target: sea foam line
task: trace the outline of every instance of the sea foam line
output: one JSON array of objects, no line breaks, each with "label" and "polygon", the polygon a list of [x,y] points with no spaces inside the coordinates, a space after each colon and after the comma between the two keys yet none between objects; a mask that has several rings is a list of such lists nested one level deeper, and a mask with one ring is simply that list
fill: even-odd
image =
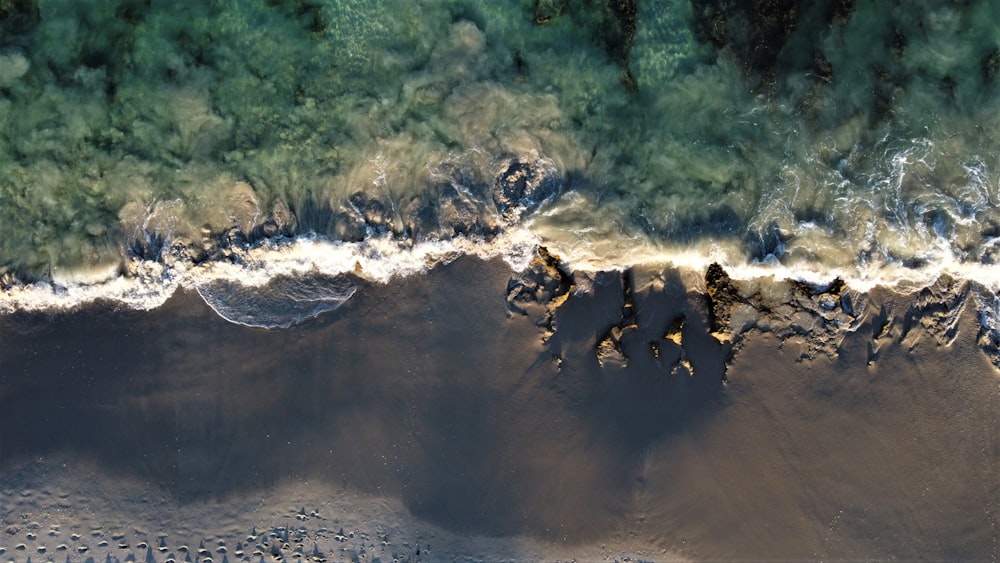
[{"label": "sea foam line", "polygon": [[14,286],[0,293],[0,312],[58,310],[66,310],[99,300],[108,300],[138,310],[149,310],[161,306],[180,288],[196,289],[216,281],[236,282],[248,288],[262,287],[277,276],[288,277],[318,275],[333,277],[348,274],[376,283],[387,283],[395,278],[423,273],[437,265],[448,263],[463,255],[473,255],[484,259],[503,258],[515,272],[524,269],[534,255],[540,240],[527,229],[512,228],[490,240],[460,237],[411,243],[386,237],[373,237],[360,242],[341,242],[311,233],[292,238],[268,239],[248,249],[235,251],[232,261],[213,261],[196,264],[166,258],[155,261],[136,259],[129,265],[133,275],[120,275],[117,269],[110,269],[101,274],[88,274]]},{"label": "sea foam line", "polygon": [[132,275],[121,275],[116,267],[105,272],[14,286],[0,293],[0,312],[65,310],[103,299],[137,310],[149,310],[161,306],[180,288],[196,289],[216,281],[236,282],[250,289],[263,286],[279,275],[287,277],[318,275],[333,277],[349,274],[371,282],[387,283],[396,278],[420,274],[465,255],[487,259],[502,258],[514,272],[523,271],[536,255],[538,246],[545,246],[572,271],[591,272],[624,270],[635,267],[678,269],[703,273],[713,262],[721,264],[733,280],[792,279],[821,286],[839,278],[856,291],[865,292],[877,287],[913,292],[930,285],[943,276],[972,281],[991,293],[1000,290],[1000,267],[989,264],[962,262],[943,245],[931,261],[917,269],[894,263],[848,268],[786,265],[774,258],[749,262],[738,245],[715,242],[684,248],[667,246],[647,239],[625,238],[606,241],[604,247],[569,239],[551,240],[527,223],[510,227],[491,239],[462,236],[444,240],[402,241],[388,237],[373,237],[360,242],[342,242],[311,233],[289,238],[267,239],[249,248],[235,251],[232,261],[211,261],[197,264],[165,258],[156,261],[135,259],[129,266]]}]

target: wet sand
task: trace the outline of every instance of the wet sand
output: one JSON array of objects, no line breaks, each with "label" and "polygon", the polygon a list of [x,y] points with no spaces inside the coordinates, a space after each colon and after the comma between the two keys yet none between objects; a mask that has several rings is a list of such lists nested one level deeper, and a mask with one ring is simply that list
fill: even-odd
[{"label": "wet sand", "polygon": [[[511,274],[504,263],[466,259],[382,286],[363,283],[342,308],[288,329],[268,331],[231,324],[214,314],[194,292],[180,292],[161,308],[145,313],[99,306],[65,314],[18,314],[0,318],[0,536],[3,560],[103,560],[105,556],[184,560],[181,544],[196,561],[199,543],[215,560],[239,560],[277,548],[288,559],[300,543],[303,557],[376,559],[815,559],[995,559],[1000,556],[999,409],[998,373],[976,343],[977,319],[972,305],[953,319],[936,308],[913,309],[914,297],[876,290],[847,330],[789,330],[776,311],[756,328],[730,339],[713,336],[713,312],[697,277],[675,273],[611,273],[577,279],[571,296],[545,321],[546,303],[524,302],[514,311],[506,301]],[[748,313],[735,307],[733,325]]]}]

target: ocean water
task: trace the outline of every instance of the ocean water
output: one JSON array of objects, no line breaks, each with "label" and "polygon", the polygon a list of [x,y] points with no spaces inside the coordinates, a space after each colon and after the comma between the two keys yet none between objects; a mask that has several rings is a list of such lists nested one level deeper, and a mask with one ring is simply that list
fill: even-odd
[{"label": "ocean water", "polygon": [[143,309],[158,306],[179,286],[201,287],[216,280],[256,287],[277,275],[311,270],[330,276],[351,272],[379,282],[467,254],[505,257],[517,271],[542,244],[574,270],[596,271],[667,263],[701,269],[718,261],[735,277],[787,277],[822,283],[839,276],[861,290],[878,285],[920,287],[946,274],[997,288],[994,254],[999,243],[998,8],[993,2],[929,2],[894,5],[841,2],[779,10],[701,2],[535,2],[251,1],[175,2],[41,0],[6,5],[0,59],[0,260],[4,309],[67,306],[105,296]]}]

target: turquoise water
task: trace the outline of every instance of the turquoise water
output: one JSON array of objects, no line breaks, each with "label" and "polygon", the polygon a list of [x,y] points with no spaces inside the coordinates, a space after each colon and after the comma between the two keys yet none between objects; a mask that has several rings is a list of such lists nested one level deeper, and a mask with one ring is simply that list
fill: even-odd
[{"label": "turquoise water", "polygon": [[859,287],[928,283],[944,272],[995,286],[993,264],[1000,235],[998,204],[1000,7],[993,2],[899,4],[834,2],[772,14],[707,2],[576,2],[216,1],[204,3],[52,0],[4,4],[0,60],[0,264],[8,304],[77,302],[107,295],[138,307],[156,306],[179,285],[198,287],[237,277],[251,285],[297,271],[351,272],[378,280],[414,273],[463,253],[506,257],[516,269],[542,243],[573,268],[595,270],[654,263],[702,266],[719,260],[737,276],[770,275],[826,280],[838,274]]}]

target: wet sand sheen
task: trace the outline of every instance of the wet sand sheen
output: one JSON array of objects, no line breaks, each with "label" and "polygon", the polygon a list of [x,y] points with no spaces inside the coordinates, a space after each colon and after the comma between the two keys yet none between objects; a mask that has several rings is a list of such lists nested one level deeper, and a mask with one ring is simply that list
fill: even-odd
[{"label": "wet sand sheen", "polygon": [[[0,519],[17,530],[0,538],[4,558],[65,558],[58,545],[75,559],[134,553],[140,561],[164,533],[171,552],[186,541],[195,556],[199,542],[226,541],[228,560],[251,530],[305,524],[326,557],[350,559],[364,541],[341,542],[334,537],[344,524],[370,537],[369,555],[390,559],[579,557],[706,558],[997,558],[998,550],[998,375],[975,343],[976,319],[971,306],[963,313],[954,342],[940,344],[930,323],[906,329],[869,312],[830,354],[810,353],[810,336],[747,332],[727,372],[724,365],[729,347],[712,337],[708,304],[678,276],[599,274],[557,310],[547,335],[540,305],[527,303],[524,316],[510,311],[504,300],[510,273],[504,263],[466,259],[382,286],[359,283],[358,292],[340,309],[286,330],[266,331],[226,323],[192,293],[179,293],[160,309],[145,313],[96,307],[74,313],[3,316],[0,355],[0,468],[3,472]],[[882,291],[869,296],[870,301],[902,312],[910,298]],[[95,525],[107,536],[90,538],[86,555],[71,551],[74,532],[88,538]],[[612,355],[599,362],[599,343],[613,333]],[[407,544],[378,542],[376,529],[389,530]],[[125,526],[127,538],[113,540],[114,526]],[[44,533],[58,524],[59,541]],[[168,554],[151,550],[157,562]]]}]

